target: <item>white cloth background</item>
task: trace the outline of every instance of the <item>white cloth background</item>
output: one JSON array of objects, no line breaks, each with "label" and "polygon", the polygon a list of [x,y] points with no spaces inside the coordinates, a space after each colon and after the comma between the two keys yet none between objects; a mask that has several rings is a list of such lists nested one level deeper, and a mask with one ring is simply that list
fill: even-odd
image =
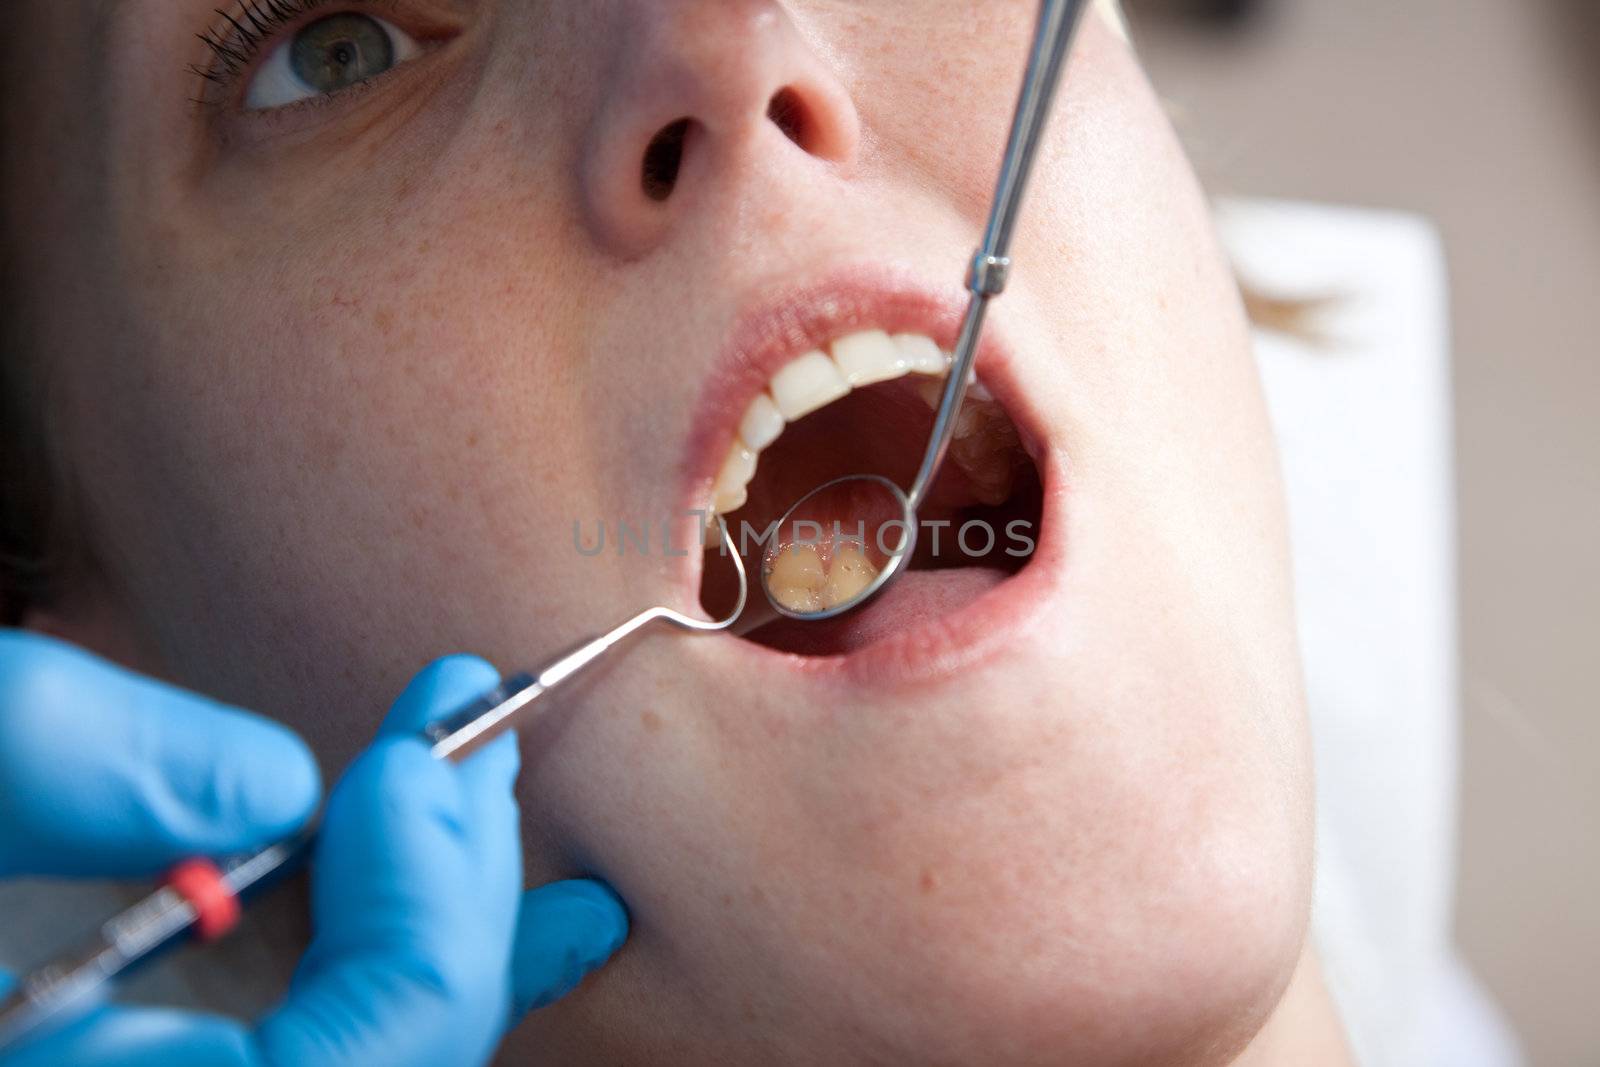
[{"label": "white cloth background", "polygon": [[1459,722],[1450,359],[1447,276],[1440,239],[1427,221],[1403,214],[1252,200],[1221,202],[1217,214],[1224,241],[1244,281],[1271,295],[1331,301],[1312,321],[1322,342],[1258,330],[1257,356],[1283,459],[1295,558],[1296,595],[1318,772],[1318,867],[1313,927],[1332,988],[1362,1067],[1515,1067],[1523,1061],[1508,1027],[1455,954],[1451,940]]}]

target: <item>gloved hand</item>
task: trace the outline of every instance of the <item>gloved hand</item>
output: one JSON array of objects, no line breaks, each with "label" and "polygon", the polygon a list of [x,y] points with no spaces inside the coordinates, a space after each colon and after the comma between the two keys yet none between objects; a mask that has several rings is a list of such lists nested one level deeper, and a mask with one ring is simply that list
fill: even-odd
[{"label": "gloved hand", "polygon": [[[0,1059],[0,1067],[44,1065],[362,1067],[485,1063],[521,1011],[556,1000],[609,958],[627,934],[626,914],[617,898],[598,883],[573,880],[522,893],[518,812],[511,790],[519,759],[514,737],[506,736],[458,766],[434,760],[415,732],[496,685],[499,676],[482,660],[456,656],[436,662],[418,675],[393,706],[374,745],[353,763],[329,798],[312,869],[313,940],[282,1005],[252,1027],[230,1019],[168,1010],[98,1006],[70,1024]],[[0,875],[153,876],[184,857],[248,851],[290,833],[311,817],[320,795],[318,771],[302,741],[280,725],[128,672],[57,641],[25,633],[0,632]]]}]

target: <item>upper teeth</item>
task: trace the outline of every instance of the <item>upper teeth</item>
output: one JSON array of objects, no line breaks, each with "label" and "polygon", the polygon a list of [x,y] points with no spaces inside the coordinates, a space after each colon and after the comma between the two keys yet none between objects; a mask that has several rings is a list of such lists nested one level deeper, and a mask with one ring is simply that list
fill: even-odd
[{"label": "upper teeth", "polygon": [[787,425],[839,399],[856,388],[913,374],[944,376],[952,358],[929,337],[915,334],[891,335],[881,330],[869,330],[840,338],[829,345],[829,351],[815,350],[801,355],[779,370],[747,409],[713,488],[713,511],[726,516],[746,504],[749,484],[756,472],[760,453],[780,436]]}]

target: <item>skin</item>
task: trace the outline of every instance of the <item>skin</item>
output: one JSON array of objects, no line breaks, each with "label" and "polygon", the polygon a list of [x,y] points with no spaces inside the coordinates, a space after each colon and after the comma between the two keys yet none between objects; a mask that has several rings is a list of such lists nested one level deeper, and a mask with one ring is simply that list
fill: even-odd
[{"label": "skin", "polygon": [[[295,726],[336,769],[376,724],[381,700],[426,660],[459,648],[520,667],[651,602],[684,603],[688,562],[573,554],[572,520],[676,514],[700,390],[741,311],[775,287],[840,266],[885,265],[947,287],[977,239],[1034,9],[1020,0],[525,3],[467,0],[361,7],[432,43],[426,57],[332,103],[263,118],[189,105],[213,0],[128,0],[105,22],[99,0],[28,0],[7,123],[50,165],[10,166],[4,203],[25,262],[22,323],[77,532],[92,551],[27,622]],[[1044,459],[1065,477],[1068,557],[1049,609],[1006,651],[927,685],[853,687],[712,641],[656,636],[570,697],[558,719],[524,747],[530,879],[598,873],[630,902],[635,934],[619,960],[578,995],[535,1017],[508,1044],[574,1063],[1344,1063],[1342,1043],[1305,939],[1311,876],[1311,781],[1276,466],[1237,294],[1193,176],[1130,50],[1099,16],[1086,22],[1015,254],[1023,265],[992,317],[1045,429]],[[669,201],[643,197],[637,163],[654,131],[683,114],[702,123]],[[816,139],[802,149],[763,118],[768,98],[787,85],[803,98]]]}]

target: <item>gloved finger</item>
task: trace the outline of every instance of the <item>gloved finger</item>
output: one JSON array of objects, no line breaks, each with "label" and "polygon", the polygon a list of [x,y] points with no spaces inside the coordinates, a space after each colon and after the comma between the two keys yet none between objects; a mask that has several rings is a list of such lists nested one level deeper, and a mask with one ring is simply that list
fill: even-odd
[{"label": "gloved finger", "polygon": [[[425,727],[459,712],[497,687],[501,680],[498,670],[481,658],[465,654],[439,658],[417,674],[393,703],[379,730],[380,737],[409,737],[418,735]],[[520,822],[514,798],[503,787],[507,779],[515,780],[521,762],[515,739],[507,735],[484,747],[460,765],[473,819],[481,825]],[[487,854],[479,854],[478,860],[491,880],[513,876],[520,879],[520,869],[513,874],[494,865],[512,861],[520,867],[521,853],[491,847]],[[502,840],[497,833],[480,834],[478,840],[493,843]]]},{"label": "gloved finger", "polygon": [[513,1023],[528,1012],[548,1005],[569,993],[590,973],[605,964],[626,940],[630,924],[623,902],[606,886],[591,880],[569,880],[539,887],[523,893],[512,963]]},{"label": "gloved finger", "polygon": [[[314,939],[284,1005],[261,1023],[255,1038],[270,1064],[365,1065],[421,1065],[484,1062],[500,1039],[508,1013],[510,955],[520,891],[520,843],[511,791],[516,768],[513,740],[511,759],[469,760],[461,767],[434,759],[420,738],[385,735],[356,761],[330,798],[314,862],[312,884]],[[443,701],[455,691],[440,684],[419,702]],[[498,817],[482,816],[492,788],[498,795]],[[454,709],[421,708],[428,721]],[[483,766],[498,768],[499,780],[474,772]]]},{"label": "gloved finger", "polygon": [[453,655],[434,660],[415,675],[392,704],[378,731],[379,736],[410,736],[418,734],[425,727],[453,713],[495,687],[501,680],[499,672],[483,658],[470,655]]},{"label": "gloved finger", "polygon": [[[485,750],[459,768],[434,760],[412,732],[495,684],[495,675],[483,662],[459,658],[432,666],[401,696],[380,741],[354,764],[331,796],[313,870],[313,911],[317,934],[286,1002],[252,1033],[225,1019],[107,1008],[41,1043],[38,1063],[219,1064],[255,1067],[468,1064],[486,1061],[505,1027],[511,947],[520,887],[520,850],[512,783],[518,766],[514,739],[499,760]],[[498,768],[498,783],[482,768]]]},{"label": "gloved finger", "polygon": [[[597,882],[578,880],[552,884],[527,891],[522,897],[512,966],[513,1021],[568,994],[589,973],[606,962],[627,937],[628,921],[625,907],[611,890]],[[409,736],[483,695],[501,681],[498,672],[484,660],[470,656],[452,656],[436,661],[417,675],[394,704],[380,731],[386,735]],[[491,777],[495,773],[482,768],[479,760],[488,759],[504,742],[504,738],[465,765],[466,772]]]},{"label": "gloved finger", "polygon": [[292,832],[311,816],[320,795],[319,771],[308,749],[294,733],[271,721],[127,671],[63,642],[31,633],[0,630],[0,836],[0,874],[143,876],[194,853],[215,855],[248,850]]},{"label": "gloved finger", "polygon": [[[389,737],[418,735],[426,727],[459,711],[494,689],[502,681],[499,672],[485,660],[471,655],[453,655],[436,660],[417,674],[394,702],[379,729],[379,735]],[[499,792],[495,785],[509,773],[516,774],[507,764],[516,759],[516,745],[507,739],[499,739],[496,743],[486,746],[463,764],[471,780],[487,782],[492,791]]]},{"label": "gloved finger", "polygon": [[248,1030],[232,1019],[160,1009],[110,1008],[100,1009],[58,1031],[31,1041],[0,1059],[4,1067],[163,1067],[264,1067]]}]

